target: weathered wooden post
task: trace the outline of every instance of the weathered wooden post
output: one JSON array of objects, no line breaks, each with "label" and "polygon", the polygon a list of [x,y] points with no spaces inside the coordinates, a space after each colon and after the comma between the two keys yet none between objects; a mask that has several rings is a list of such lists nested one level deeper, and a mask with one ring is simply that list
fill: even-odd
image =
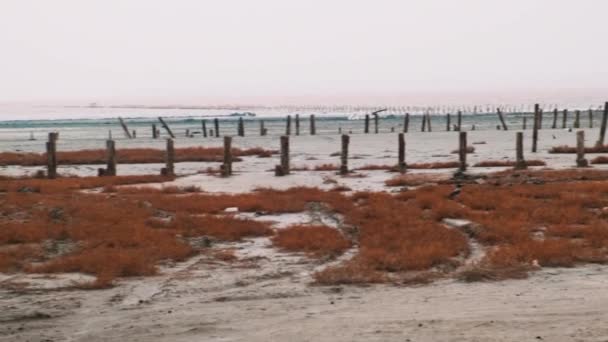
[{"label": "weathered wooden post", "polygon": [[431,118],[430,113],[427,113],[427,128],[428,132],[431,132],[432,131],[431,126]]},{"label": "weathered wooden post", "polygon": [[284,176],[290,174],[289,155],[289,136],[280,136],[280,165],[276,165],[275,170],[275,176]]},{"label": "weathered wooden post", "polygon": [[451,120],[450,113],[447,113],[446,120],[446,131],[450,131],[451,129]]},{"label": "weathered wooden post", "polygon": [[527,166],[524,159],[523,144],[523,132],[517,132],[516,135],[516,160],[515,169],[525,169]]},{"label": "weathered wooden post", "polygon": [[341,159],[340,173],[341,175],[345,175],[349,173],[348,166],[348,157],[349,139],[349,135],[343,134],[341,140]]},{"label": "weathered wooden post", "polygon": [[602,146],[604,143],[606,128],[608,120],[608,102],[606,102],[604,108],[601,125],[600,130],[600,135],[598,140],[596,144],[598,146]]},{"label": "weathered wooden post", "polygon": [[162,117],[158,117],[158,119],[164,129],[166,130],[170,137],[174,139],[175,137],[172,131],[168,125],[164,120]]},{"label": "weathered wooden post", "polygon": [[534,111],[533,131],[532,152],[537,152],[538,129],[539,123],[539,104],[535,104]]},{"label": "weathered wooden post", "polygon": [[135,138],[137,137],[137,133],[136,130],[133,130],[132,133],[132,137]]},{"label": "weathered wooden post", "polygon": [[173,139],[169,138],[166,142],[165,163],[165,168],[161,169],[161,175],[166,176],[171,176],[175,175],[174,168],[175,156],[174,143]]},{"label": "weathered wooden post", "polygon": [[56,142],[59,135],[55,132],[51,132],[48,136],[48,142],[46,143],[47,161],[47,178],[51,179],[55,179],[57,176],[57,155]]},{"label": "weathered wooden post", "polygon": [[238,135],[239,136],[243,137],[244,135],[244,125],[243,118],[241,117],[239,117],[238,123],[238,127],[237,131]]},{"label": "weathered wooden post", "polygon": [[421,128],[421,132],[425,132],[426,130],[426,126],[427,122],[426,118],[426,114],[423,114],[422,117]]},{"label": "weathered wooden post", "polygon": [[231,150],[232,137],[230,136],[225,136],[224,139],[223,163],[221,167],[221,174],[223,177],[227,177],[231,175],[232,175],[232,148]]},{"label": "weathered wooden post", "polygon": [[409,113],[406,113],[404,117],[403,130],[404,133],[407,133],[409,129]]},{"label": "weathered wooden post", "polygon": [[130,131],[127,126],[123,119],[120,117],[118,117],[120,124],[121,125],[126,137],[130,139],[132,139],[133,138],[130,132]]},{"label": "weathered wooden post", "polygon": [[206,137],[208,136],[206,124],[206,120],[202,120],[201,122],[202,128],[202,133],[203,137],[207,138]]},{"label": "weathered wooden post", "polygon": [[553,116],[552,129],[556,129],[557,127],[558,111],[558,110],[556,107],[553,111]]},{"label": "weathered wooden post", "polygon": [[523,118],[523,125],[522,123],[523,130],[526,130],[527,128],[527,118],[525,115]]},{"label": "weathered wooden post", "polygon": [[220,137],[219,121],[218,118],[214,118],[214,125],[215,137]]},{"label": "weathered wooden post", "polygon": [[398,169],[400,173],[404,173],[406,171],[405,154],[405,141],[404,134],[399,132],[398,137]]},{"label": "weathered wooden post", "polygon": [[543,109],[539,107],[538,114],[538,129],[541,130],[543,126]]},{"label": "weathered wooden post", "polygon": [[153,139],[157,139],[158,137],[158,133],[157,128],[155,124],[152,124],[152,135]]},{"label": "weathered wooden post", "polygon": [[575,128],[580,128],[580,110],[576,110],[575,113],[574,129]]},{"label": "weathered wooden post", "polygon": [[588,114],[588,119],[589,123],[588,124],[589,128],[593,128],[593,110],[591,109],[589,109]]},{"label": "weathered wooden post", "polygon": [[190,130],[188,129],[186,129],[185,133],[185,137],[190,137]]},{"label": "weathered wooden post", "polygon": [[285,135],[289,136],[290,134],[291,136],[291,115],[288,115],[286,119],[286,128]]},{"label": "weathered wooden post", "polygon": [[457,116],[457,131],[461,131],[462,117],[462,111],[458,111]]},{"label": "weathered wooden post", "polygon": [[562,129],[565,129],[567,126],[567,122],[568,110],[566,109],[563,110],[562,123]]},{"label": "weathered wooden post", "polygon": [[466,162],[467,154],[467,132],[460,132],[459,135],[459,171],[463,172],[466,171],[467,166]]},{"label": "weathered wooden post", "polygon": [[264,120],[260,120],[259,122],[260,126],[260,136],[264,136],[265,135],[265,131]]},{"label": "weathered wooden post", "polygon": [[508,129],[506,124],[501,110],[499,109],[501,108],[497,108],[497,113],[501,122],[503,130],[507,131]]},{"label": "weathered wooden post", "polygon": [[374,114],[374,133],[377,134],[379,133],[379,116],[378,114]]},{"label": "weathered wooden post", "polygon": [[116,172],[117,168],[116,166],[117,162],[116,156],[115,143],[113,140],[107,140],[106,142],[107,164],[106,169],[104,173],[107,176],[116,176]]},{"label": "weathered wooden post", "polygon": [[310,116],[310,134],[312,135],[316,135],[316,130],[315,115],[313,114],[311,115]]},{"label": "weathered wooden post", "polygon": [[370,119],[369,114],[366,114],[365,116],[364,129],[364,133],[367,134],[369,133],[369,129]]},{"label": "weathered wooden post", "polygon": [[577,133],[577,156],[576,163],[577,167],[586,167],[588,166],[588,162],[585,158],[585,144],[584,131],[580,129]]},{"label": "weathered wooden post", "polygon": [[299,136],[300,134],[300,123],[299,114],[296,114],[295,117],[295,132],[296,136]]}]

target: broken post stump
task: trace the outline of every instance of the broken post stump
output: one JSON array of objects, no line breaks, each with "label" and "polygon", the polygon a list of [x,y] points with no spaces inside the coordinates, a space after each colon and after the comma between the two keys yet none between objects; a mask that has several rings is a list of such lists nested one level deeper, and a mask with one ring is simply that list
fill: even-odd
[{"label": "broken post stump", "polygon": [[466,162],[467,154],[467,132],[460,132],[459,135],[459,171],[462,172],[466,171],[467,166]]},{"label": "broken post stump", "polygon": [[405,154],[405,143],[404,134],[399,132],[398,137],[398,166],[397,164],[400,173],[404,173],[406,171]]},{"label": "broken post stump", "polygon": [[260,136],[265,136],[266,134],[264,120],[260,120]]},{"label": "broken post stump", "polygon": [[345,175],[349,173],[348,166],[348,157],[349,139],[349,135],[344,134],[341,138],[341,158],[340,173],[341,175]]},{"label": "broken post stump", "polygon": [[280,136],[280,164],[275,166],[275,176],[284,176],[290,174],[289,157],[289,136]]},{"label": "broken post stump", "polygon": [[56,142],[58,137],[58,133],[54,132],[50,132],[48,136],[48,142],[46,143],[47,161],[47,178],[51,179],[55,179],[57,176],[57,157],[56,153],[57,151],[56,146]]},{"label": "broken post stump", "polygon": [[115,142],[112,140],[107,140],[106,143],[106,155],[107,159],[106,168],[104,174],[104,175],[109,176],[116,176],[116,172],[117,166],[116,168],[117,161],[116,157]]},{"label": "broken post stump", "polygon": [[158,137],[158,133],[157,129],[156,124],[152,124],[152,135],[153,139],[157,139]]},{"label": "broken post stump", "polygon": [[227,177],[231,175],[232,175],[232,148],[231,150],[232,137],[230,136],[225,136],[224,139],[223,163],[221,166],[221,174],[223,177]]},{"label": "broken post stump", "polygon": [[523,132],[517,132],[516,135],[516,160],[515,169],[524,169],[527,167],[524,159],[523,144]]},{"label": "broken post stump", "polygon": [[174,169],[175,156],[174,143],[173,139],[169,138],[166,142],[165,161],[165,167],[161,169],[161,175],[166,176],[172,176],[175,174]]},{"label": "broken post stump", "polygon": [[312,135],[316,135],[316,130],[315,115],[313,114],[314,115],[310,115],[310,134]]},{"label": "broken post stump", "polygon": [[585,158],[585,143],[584,132],[583,130],[579,130],[578,132],[577,130],[577,156],[576,163],[577,167],[586,167],[588,166],[588,162]]}]

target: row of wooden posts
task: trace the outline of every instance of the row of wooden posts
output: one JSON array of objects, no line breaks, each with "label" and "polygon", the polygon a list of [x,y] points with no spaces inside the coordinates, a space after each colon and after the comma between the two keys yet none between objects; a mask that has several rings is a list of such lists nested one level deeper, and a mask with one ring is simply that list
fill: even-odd
[{"label": "row of wooden posts", "polygon": [[[218,118],[213,118],[213,128],[207,129],[207,120],[201,120],[201,132],[203,137],[220,137],[220,126]],[[365,115],[364,122],[364,133],[370,133],[370,124],[372,117],[374,126],[373,129],[374,133],[379,133],[379,115],[377,114],[383,110]],[[462,131],[462,112],[458,111],[456,115],[456,123],[452,124],[451,114],[446,114],[446,131]],[[537,103],[534,110],[533,127],[534,130],[539,130],[543,127],[542,123],[544,114]],[[428,113],[423,115],[421,123],[421,132],[432,132],[431,119],[431,115]],[[130,131],[123,119],[119,117],[119,121],[127,138],[131,139],[136,137],[136,131]],[[497,113],[500,123],[497,129],[507,130],[509,129],[501,110],[497,108]],[[167,123],[161,116],[158,120],[169,136],[174,139],[176,136]],[[239,117],[237,125],[237,136],[245,136],[245,126],[243,118]],[[309,120],[309,135],[316,135],[316,128],[315,115],[310,115]],[[286,117],[285,135],[292,135],[292,115]],[[561,128],[567,128],[568,118],[569,112],[567,108],[561,111],[562,117],[561,124]],[[573,128],[581,128],[581,110],[575,110],[575,116]],[[558,129],[559,110],[554,108],[553,113],[552,129]],[[403,120],[403,132],[408,133],[410,124],[410,114],[406,113]],[[259,120],[259,132],[260,136],[266,136],[268,132],[264,120]],[[295,114],[295,135],[300,135],[301,131],[300,118],[300,114]],[[160,132],[156,124],[152,124],[152,135],[154,139],[160,138]],[[593,110],[588,110],[588,127],[593,129]],[[608,112],[608,101],[604,107],[604,111],[602,119],[602,125]],[[523,116],[522,129],[527,130],[527,117]],[[186,136],[191,136],[189,128],[186,132]],[[340,128],[338,133],[342,133]]]},{"label": "row of wooden posts", "polygon": [[[280,137],[280,163],[275,166],[275,176],[287,176],[290,172],[290,151],[289,136],[285,135]],[[57,177],[57,155],[56,142],[58,137],[57,133],[49,133],[49,140],[46,145],[47,151],[47,177],[52,179]],[[108,139],[106,143],[107,159],[106,168],[101,168],[97,171],[99,176],[116,176],[117,164],[115,142]],[[233,160],[232,153],[232,137],[224,136],[223,160],[220,170],[222,176],[226,177],[233,174],[232,164]],[[161,169],[161,175],[170,176],[175,175],[175,155],[174,140],[170,138],[166,141],[165,167]],[[349,174],[348,160],[350,139],[349,135],[343,134],[341,138],[341,148],[339,174],[344,175]],[[458,150],[459,162],[459,171],[464,172],[467,167],[467,132],[459,132],[459,146]],[[577,149],[576,166],[585,167],[589,165],[585,157],[584,131],[577,131]],[[398,153],[397,168],[399,172],[403,173],[408,169],[405,160],[405,133],[398,133]],[[515,169],[521,169],[526,168],[523,145],[523,132],[516,132],[516,160]],[[533,136],[533,152],[535,152],[537,135]],[[599,138],[603,141],[603,133]],[[605,119],[602,124],[605,128]]]}]

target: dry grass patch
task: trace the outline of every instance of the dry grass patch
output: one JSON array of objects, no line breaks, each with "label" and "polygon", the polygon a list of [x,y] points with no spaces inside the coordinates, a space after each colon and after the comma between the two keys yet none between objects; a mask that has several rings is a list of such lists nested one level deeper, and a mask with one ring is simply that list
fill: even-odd
[{"label": "dry grass patch", "polygon": [[297,225],[278,230],[277,234],[272,239],[273,245],[285,250],[290,251],[304,252],[315,257],[332,257],[340,255],[347,249],[351,247],[351,242],[347,239],[336,229],[325,226],[313,226]]},{"label": "dry grass patch", "polygon": [[[472,166],[477,167],[513,167],[516,165],[516,161],[509,160],[507,161],[500,161],[494,160],[496,161],[482,161],[477,163]],[[524,163],[527,166],[546,166],[546,162],[539,160],[525,160]]]},{"label": "dry grass patch", "polygon": [[[549,153],[558,154],[573,154],[577,153],[577,148],[575,147],[564,145],[559,145],[561,146],[556,146],[552,147],[549,151]],[[608,153],[608,145],[601,145],[603,146],[599,146],[585,147],[585,153]]]}]

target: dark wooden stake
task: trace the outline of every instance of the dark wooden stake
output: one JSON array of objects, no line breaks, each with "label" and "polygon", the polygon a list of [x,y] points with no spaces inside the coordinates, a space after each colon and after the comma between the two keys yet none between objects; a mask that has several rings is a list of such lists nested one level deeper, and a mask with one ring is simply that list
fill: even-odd
[{"label": "dark wooden stake", "polygon": [[463,172],[466,171],[467,166],[466,162],[467,154],[467,132],[460,132],[459,135],[459,171]]},{"label": "dark wooden stake", "polygon": [[516,160],[515,169],[525,169],[527,166],[524,159],[523,144],[523,132],[517,132],[516,135]]},{"label": "dark wooden stake", "polygon": [[116,157],[115,142],[112,140],[107,140],[106,143],[106,150],[107,164],[106,169],[103,173],[107,176],[116,176],[116,172],[117,166],[116,168],[117,161]]},{"label": "dark wooden stake", "polygon": [[221,174],[223,177],[227,177],[231,175],[232,175],[232,148],[231,150],[232,137],[230,136],[225,136],[224,139],[224,144],[223,163],[221,167]]},{"label": "dark wooden stake", "polygon": [[218,138],[220,137],[219,120],[218,118],[214,118],[214,125],[215,137]]},{"label": "dark wooden stake", "polygon": [[431,126],[431,117],[430,113],[427,113],[427,128],[428,132],[431,132],[432,131]]},{"label": "dark wooden stake", "polygon": [[379,133],[379,116],[378,114],[374,114],[374,133],[377,134]]},{"label": "dark wooden stake", "polygon": [[589,109],[588,114],[588,119],[589,123],[588,124],[589,128],[593,128],[593,110],[591,109]]},{"label": "dark wooden stake", "polygon": [[265,136],[266,134],[265,126],[264,124],[264,120],[260,120],[260,136]]},{"label": "dark wooden stake", "polygon": [[575,113],[574,129],[575,128],[580,128],[580,110],[576,110]]},{"label": "dark wooden stake", "polygon": [[368,114],[365,115],[364,129],[364,133],[367,134],[369,133],[369,130],[370,118]]},{"label": "dark wooden stake", "polygon": [[497,113],[499,117],[500,121],[502,125],[503,130],[508,130],[508,128],[506,124],[501,110],[499,109],[501,108],[497,108]]},{"label": "dark wooden stake", "polygon": [[284,176],[290,174],[289,155],[289,136],[280,136],[280,165],[276,165],[275,170],[275,176]]},{"label": "dark wooden stake", "polygon": [[461,131],[462,125],[461,127],[462,119],[462,111],[458,111],[457,116],[457,131]]},{"label": "dark wooden stake", "polygon": [[237,131],[238,135],[239,136],[243,137],[244,135],[244,125],[243,118],[241,117],[239,117],[238,123],[238,127]]},{"label": "dark wooden stake", "polygon": [[157,128],[155,124],[152,124],[152,135],[153,139],[157,139],[158,137],[158,133]]},{"label": "dark wooden stake", "polygon": [[161,175],[167,176],[171,176],[175,175],[174,168],[175,156],[174,143],[173,139],[169,138],[171,139],[167,139],[166,143],[165,162],[165,166],[166,167],[161,170]]},{"label": "dark wooden stake", "polygon": [[600,131],[600,135],[596,145],[601,146],[604,144],[604,143],[606,128],[608,121],[608,102],[606,102],[604,108],[601,125]]},{"label": "dark wooden stake", "polygon": [[132,139],[133,138],[126,124],[122,118],[120,117],[118,117],[120,124],[121,125],[126,137],[130,139]]},{"label": "dark wooden stake", "polygon": [[553,116],[552,129],[556,129],[557,127],[558,111],[558,110],[556,107],[553,112]]},{"label": "dark wooden stake", "polygon": [[525,130],[527,129],[527,118],[525,115],[523,118],[523,126],[522,124],[523,130]]},{"label": "dark wooden stake", "polygon": [[202,128],[202,134],[204,138],[205,136],[205,139],[208,135],[206,124],[206,120],[202,120],[201,122]]},{"label": "dark wooden stake", "polygon": [[567,126],[567,122],[568,110],[566,109],[563,110],[562,123],[562,129],[565,129]]},{"label": "dark wooden stake", "polygon": [[162,117],[158,117],[158,119],[165,130],[166,130],[170,137],[174,139],[175,137],[173,133],[168,125],[163,119]]},{"label": "dark wooden stake", "polygon": [[533,131],[532,152],[537,152],[538,129],[539,123],[539,104],[535,104],[534,110]]},{"label": "dark wooden stake", "polygon": [[404,117],[403,130],[404,133],[407,133],[409,129],[409,113],[406,113]]},{"label": "dark wooden stake", "polygon": [[423,114],[422,118],[421,127],[421,132],[425,132],[426,130],[427,119],[426,118],[426,114]]},{"label": "dark wooden stake", "polygon": [[58,166],[56,153],[57,151],[56,147],[56,143],[58,136],[58,134],[54,132],[48,134],[48,142],[46,143],[47,161],[47,177],[50,179],[55,179],[57,176],[57,166]]},{"label": "dark wooden stake", "polygon": [[343,134],[341,140],[341,160],[340,173],[341,175],[345,175],[349,173],[348,166],[348,159],[349,139],[349,135]]},{"label": "dark wooden stake", "polygon": [[400,173],[404,173],[406,171],[405,154],[405,141],[404,134],[399,132],[398,137],[398,168]]},{"label": "dark wooden stake", "polygon": [[315,115],[310,115],[310,134],[312,135],[316,135],[316,130]]},{"label": "dark wooden stake", "polygon": [[290,134],[291,136],[291,115],[288,115],[286,119],[286,126],[285,135],[289,136]]},{"label": "dark wooden stake", "polygon": [[586,167],[588,166],[588,162],[585,158],[585,141],[584,132],[585,131],[581,130],[577,132],[577,156],[576,163],[577,167]]},{"label": "dark wooden stake", "polygon": [[447,113],[446,120],[446,131],[450,131],[451,129],[451,117],[449,113]]},{"label": "dark wooden stake", "polygon": [[295,132],[296,136],[299,136],[300,134],[300,121],[299,114],[296,114],[295,117]]}]

